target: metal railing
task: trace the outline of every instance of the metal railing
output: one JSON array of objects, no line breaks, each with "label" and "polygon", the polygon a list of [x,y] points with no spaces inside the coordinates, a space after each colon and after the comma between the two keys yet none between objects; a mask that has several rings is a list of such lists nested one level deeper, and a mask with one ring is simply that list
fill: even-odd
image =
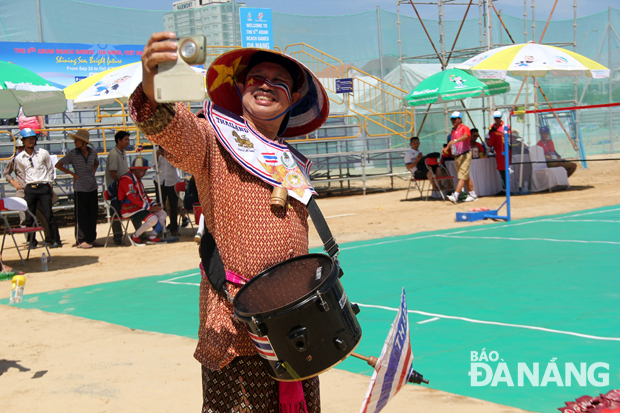
[{"label": "metal railing", "polygon": [[[414,122],[413,109],[403,105],[403,98],[408,92],[381,79],[354,67],[348,67],[347,72],[347,77],[352,78],[355,93],[349,96],[348,101],[350,110],[363,116],[371,123],[377,126],[383,132],[377,133],[372,133],[365,129],[370,136],[377,136],[398,135],[407,140],[414,129]],[[367,115],[362,115],[363,110],[370,113]]]},{"label": "metal railing", "polygon": [[[286,46],[285,53],[290,55],[298,60],[310,69],[321,82],[324,87],[332,93],[336,94],[336,79],[344,77],[344,67],[343,62],[336,58],[315,48],[304,43],[297,43]],[[336,95],[341,97],[341,99],[337,99],[330,97],[335,103],[342,104],[345,98],[341,95]]]}]

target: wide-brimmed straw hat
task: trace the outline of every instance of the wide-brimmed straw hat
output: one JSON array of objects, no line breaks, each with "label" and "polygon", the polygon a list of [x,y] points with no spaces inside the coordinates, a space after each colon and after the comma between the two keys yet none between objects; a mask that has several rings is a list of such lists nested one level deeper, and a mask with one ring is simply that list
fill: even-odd
[{"label": "wide-brimmed straw hat", "polygon": [[237,91],[236,84],[244,84],[247,72],[247,68],[253,55],[260,52],[272,54],[285,59],[297,66],[299,73],[299,78],[295,80],[296,88],[290,92],[299,92],[301,96],[300,100],[295,104],[289,115],[284,115],[283,126],[277,136],[284,137],[295,137],[308,134],[316,130],[323,125],[329,114],[329,102],[326,91],[314,74],[304,65],[290,56],[273,50],[250,48],[234,49],[221,55],[214,60],[208,70],[206,76],[207,89],[211,100],[215,105],[241,116],[243,109],[240,95],[242,87]]},{"label": "wide-brimmed straw hat", "polygon": [[93,144],[89,141],[89,137],[90,135],[88,131],[84,129],[79,129],[75,134],[69,133],[68,132],[68,136],[72,138],[74,140],[79,139],[83,141],[92,146]]}]

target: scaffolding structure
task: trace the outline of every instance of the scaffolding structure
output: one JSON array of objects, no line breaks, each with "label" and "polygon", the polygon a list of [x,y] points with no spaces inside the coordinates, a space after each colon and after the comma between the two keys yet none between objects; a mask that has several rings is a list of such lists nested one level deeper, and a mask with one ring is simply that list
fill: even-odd
[{"label": "scaffolding structure", "polygon": [[[484,52],[492,49],[517,43],[512,35],[508,30],[502,18],[502,9],[498,10],[492,0],[483,0],[464,2],[452,0],[441,0],[422,2],[416,2],[412,0],[397,0],[397,17],[399,52],[400,86],[403,87],[403,63],[407,61],[439,61],[442,70],[447,69],[451,59],[465,60]],[[416,56],[403,56],[402,51],[401,20],[401,6],[412,7],[435,53]],[[519,104],[527,110],[532,106],[537,109],[539,105],[545,105],[551,108],[556,104],[572,104],[576,106],[579,102],[577,80],[574,81],[574,99],[570,101],[549,101],[538,82],[533,77],[534,101],[530,103],[527,98],[529,94],[529,77],[524,77],[521,90],[525,84],[525,104]],[[461,32],[472,6],[478,6],[479,46],[460,49],[455,48]],[[450,50],[446,50],[446,41],[444,19],[444,6],[467,6],[459,28]],[[429,5],[436,6],[438,11],[439,39],[439,51],[418,11],[416,5]],[[492,97],[484,97],[480,107],[458,109],[467,113],[471,111],[482,111],[483,117],[483,128],[486,129],[488,116],[495,110],[502,109],[513,110],[518,102],[508,105],[496,105]],[[574,51],[577,52],[577,0],[573,0],[574,20],[573,26],[574,38],[573,42],[549,42],[544,44],[560,47],[572,46]],[[444,124],[446,135],[449,131],[448,120],[448,104],[444,104],[443,110],[431,110],[431,104],[425,111],[415,110],[416,115],[425,115],[417,134],[423,126],[425,118],[430,114],[443,113],[445,120]],[[493,39],[493,12],[497,16],[497,20],[501,25],[499,42],[495,43]],[[532,39],[536,39],[535,0],[531,0],[531,21]],[[528,1],[524,0],[524,43],[528,41]],[[573,147],[577,150],[579,136],[572,138],[565,129],[568,139],[573,143]],[[542,43],[547,27],[555,9],[555,4],[538,43]],[[530,119],[526,117],[527,136],[530,136]],[[538,90],[544,98],[544,102],[538,102]],[[610,40],[613,29],[609,21],[608,29]],[[534,117],[536,130],[538,129],[538,117]],[[509,37],[510,43],[505,42],[504,33]],[[610,102],[611,100],[611,76],[610,78]],[[577,128],[580,121],[577,117]],[[582,98],[585,94],[585,89]]]}]

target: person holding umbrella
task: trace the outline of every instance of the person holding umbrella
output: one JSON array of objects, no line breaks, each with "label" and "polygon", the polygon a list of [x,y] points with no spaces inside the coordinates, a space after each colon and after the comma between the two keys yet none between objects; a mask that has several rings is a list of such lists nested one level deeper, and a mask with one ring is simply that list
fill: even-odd
[{"label": "person holding umbrella", "polygon": [[[95,173],[99,165],[98,157],[96,151],[87,145],[92,145],[89,139],[89,131],[81,129],[74,134],[69,133],[68,136],[74,140],[75,147],[56,163],[55,168],[74,177],[74,208],[76,220],[76,228],[75,232],[77,248],[87,249],[92,248],[97,236],[96,229],[98,210],[98,191]],[[68,169],[69,164],[73,167],[73,171]]]}]

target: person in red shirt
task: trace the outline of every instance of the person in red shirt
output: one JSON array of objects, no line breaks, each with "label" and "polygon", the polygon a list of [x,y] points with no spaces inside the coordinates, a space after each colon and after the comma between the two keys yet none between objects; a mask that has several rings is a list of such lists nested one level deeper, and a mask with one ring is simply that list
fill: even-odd
[{"label": "person in red shirt", "polygon": [[131,237],[133,242],[138,244],[142,244],[141,235],[146,231],[152,228],[151,234],[146,242],[148,244],[155,244],[163,242],[157,236],[165,224],[167,215],[160,205],[150,199],[144,188],[141,180],[149,169],[148,162],[141,157],[137,157],[134,161],[133,165],[129,168],[129,172],[125,174],[119,179],[118,198],[121,202],[121,214],[123,218],[130,217],[139,219],[143,223]]},{"label": "person in red shirt", "polygon": [[485,149],[483,145],[479,141],[478,143],[478,138],[480,138],[479,132],[477,128],[473,128],[469,131],[471,132],[470,145],[472,152],[472,159],[485,158],[486,156]]},{"label": "person in red shirt", "polygon": [[542,126],[539,128],[541,139],[537,144],[537,145],[543,148],[548,167],[562,167],[566,169],[568,177],[569,177],[576,171],[577,167],[576,163],[564,160],[562,158],[555,149],[553,141],[550,138],[550,130],[548,126]]},{"label": "person in red shirt", "polygon": [[469,174],[469,168],[471,163],[472,155],[470,149],[470,143],[471,133],[469,128],[462,123],[462,115],[459,111],[454,111],[451,116],[451,121],[453,126],[451,134],[451,138],[446,147],[443,148],[442,153],[448,155],[451,151],[454,155],[457,172],[458,183],[454,193],[447,198],[456,205],[460,193],[467,183],[468,195],[464,202],[478,201],[478,198],[475,193],[473,181]]},{"label": "person in red shirt", "polygon": [[[490,128],[488,136],[487,143],[489,146],[494,148],[495,158],[496,156],[497,169],[501,175],[503,189],[505,190],[506,186],[505,150],[504,129],[504,123],[502,120],[502,113],[499,111],[495,111],[493,115],[494,117],[494,123]],[[510,156],[509,158],[509,164],[511,161]],[[507,132],[510,133],[510,128]]]}]

